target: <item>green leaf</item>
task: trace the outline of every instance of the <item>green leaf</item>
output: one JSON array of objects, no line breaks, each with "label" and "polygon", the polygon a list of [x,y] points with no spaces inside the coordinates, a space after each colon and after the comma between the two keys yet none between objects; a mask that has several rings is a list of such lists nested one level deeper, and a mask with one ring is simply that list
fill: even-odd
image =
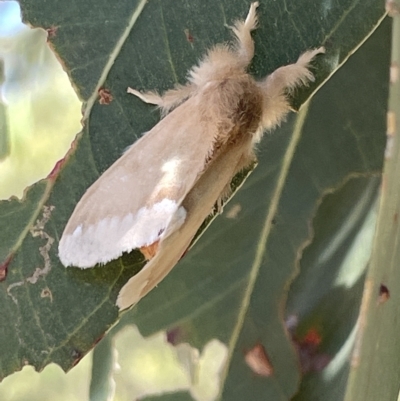
[{"label": "green leaf", "polygon": [[[0,288],[0,340],[1,344],[0,377],[5,376],[30,363],[38,370],[54,361],[67,371],[83,356],[119,317],[115,302],[119,290],[144,262],[134,253],[103,267],[83,271],[62,268],[57,256],[58,239],[76,203],[89,185],[120,156],[123,150],[158,121],[158,116],[151,108],[125,93],[127,86],[161,91],[183,82],[187,71],[211,45],[230,38],[230,32],[224,25],[246,15],[249,5],[235,0],[225,4],[208,0],[188,3],[169,0],[107,2],[89,1],[72,3],[23,0],[21,4],[25,20],[36,27],[57,28],[52,43],[79,93],[85,101],[84,128],[59,174],[33,186],[22,201],[0,202],[0,261],[7,261],[8,273]],[[251,390],[255,398],[269,394],[276,399],[287,399],[295,392],[299,376],[293,349],[286,338],[277,307],[282,301],[282,290],[292,275],[298,251],[309,238],[308,228],[318,201],[328,188],[334,188],[352,173],[370,174],[380,170],[384,137],[375,133],[384,132],[382,120],[375,126],[376,103],[361,104],[368,111],[361,126],[344,124],[354,112],[347,114],[350,100],[371,100],[368,95],[354,93],[361,88],[359,83],[345,96],[340,85],[322,102],[315,102],[309,112],[305,108],[296,119],[292,116],[279,131],[267,136],[259,149],[260,165],[231,205],[242,208],[237,218],[220,217],[167,279],[125,317],[133,320],[147,333],[178,325],[183,337],[199,348],[215,336],[230,345],[232,356],[224,395],[225,399],[240,399]],[[359,2],[341,1],[327,6],[325,1],[282,2],[261,1],[259,29],[255,33],[256,55],[250,70],[259,78],[279,66],[295,60],[302,51],[325,44],[329,52],[316,66],[317,83],[327,79],[379,24],[385,13],[380,0]],[[272,354],[276,376],[251,384],[251,372],[243,361],[243,352],[261,340]],[[102,105],[96,99],[100,87],[108,88],[114,98],[110,104]],[[294,96],[295,107],[301,105],[316,88],[317,84]],[[184,30],[189,30],[194,41],[188,41]]]},{"label": "green leaf", "polygon": [[[366,277],[359,319],[356,346],[351,360],[348,390],[344,399],[350,401],[369,401],[377,399],[387,400],[399,399],[398,377],[400,372],[398,335],[399,329],[399,297],[400,291],[399,262],[400,250],[398,245],[399,231],[398,217],[399,205],[399,173],[400,147],[397,138],[399,134],[399,125],[393,122],[400,120],[400,89],[398,77],[399,44],[400,24],[399,19],[394,17],[392,35],[392,59],[390,81],[391,82],[388,109],[387,146],[385,154],[386,158],[382,183],[381,196],[376,234],[368,272]],[[395,14],[399,9],[399,1],[391,3]]]}]

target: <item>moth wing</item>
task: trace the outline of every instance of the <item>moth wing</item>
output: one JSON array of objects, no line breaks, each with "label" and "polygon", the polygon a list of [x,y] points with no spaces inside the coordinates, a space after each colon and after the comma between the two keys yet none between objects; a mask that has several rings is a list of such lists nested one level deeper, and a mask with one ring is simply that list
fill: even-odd
[{"label": "moth wing", "polygon": [[86,192],[78,203],[64,230],[59,246],[59,257],[64,266],[74,266],[86,268],[118,258],[122,253],[152,244],[173,232],[185,219],[186,211],[180,204],[193,185],[204,168],[206,159],[212,148],[215,127],[200,118],[199,113],[194,113],[196,98],[191,98],[165,117],[150,131],[132,145]]},{"label": "moth wing", "polygon": [[135,304],[159,283],[167,275],[180,259],[191,243],[199,228],[210,213],[217,200],[231,181],[236,171],[238,166],[242,165],[242,158],[251,142],[251,138],[242,137],[238,142],[228,144],[224,150],[209,164],[202,175],[187,195],[182,204],[187,212],[186,218],[182,225],[160,243],[159,249],[154,258],[149,261],[141,271],[134,276],[123,286],[118,295],[117,304],[121,311]]}]

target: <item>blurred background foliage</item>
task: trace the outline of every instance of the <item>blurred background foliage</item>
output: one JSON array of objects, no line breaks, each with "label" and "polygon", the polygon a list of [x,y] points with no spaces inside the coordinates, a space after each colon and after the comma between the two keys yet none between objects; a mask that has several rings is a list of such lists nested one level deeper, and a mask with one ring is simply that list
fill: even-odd
[{"label": "blurred background foliage", "polygon": [[14,1],[0,1],[0,67],[0,127],[1,131],[0,142],[0,199],[7,199],[13,195],[22,198],[25,188],[48,175],[57,161],[63,158],[76,134],[81,130],[81,104],[67,77],[55,55],[48,46],[46,31],[39,29],[32,30],[21,22],[19,4]]}]

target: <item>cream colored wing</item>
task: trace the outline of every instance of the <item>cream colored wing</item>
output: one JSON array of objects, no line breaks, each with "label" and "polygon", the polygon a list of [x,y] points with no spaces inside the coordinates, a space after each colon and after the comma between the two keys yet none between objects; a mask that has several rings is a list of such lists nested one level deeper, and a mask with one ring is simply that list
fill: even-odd
[{"label": "cream colored wing", "polygon": [[155,127],[132,145],[127,152],[110,167],[85,193],[77,205],[65,228],[59,244],[59,257],[64,266],[75,266],[83,268],[91,267],[99,263],[103,264],[120,256],[125,252],[150,245],[166,237],[184,222],[187,212],[180,203],[193,186],[204,167],[207,157],[212,149],[215,128],[203,120],[200,122],[201,116],[192,111],[197,109],[193,103],[197,101],[195,96],[184,103],[159,122]]},{"label": "cream colored wing", "polygon": [[148,262],[141,271],[131,278],[122,288],[118,296],[117,303],[120,310],[126,309],[135,304],[159,283],[173,268],[188,248],[200,226],[209,214],[216,201],[233,177],[242,158],[251,141],[251,137],[242,137],[241,139],[226,146],[224,150],[208,165],[205,171],[185,198],[182,204],[187,212],[186,218],[182,225],[164,240],[160,244],[159,250],[153,259]]}]

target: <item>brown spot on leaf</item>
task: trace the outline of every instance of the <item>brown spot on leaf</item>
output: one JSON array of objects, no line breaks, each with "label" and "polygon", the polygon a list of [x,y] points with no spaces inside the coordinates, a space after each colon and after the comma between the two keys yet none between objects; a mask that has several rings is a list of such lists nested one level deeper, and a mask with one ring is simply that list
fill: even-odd
[{"label": "brown spot on leaf", "polygon": [[48,35],[47,40],[48,40],[55,37],[57,33],[58,27],[56,26],[51,26],[51,27],[46,29]]},{"label": "brown spot on leaf", "polygon": [[55,180],[57,177],[65,161],[65,158],[58,160],[52,170],[49,174],[47,178],[51,180]]},{"label": "brown spot on leaf", "polygon": [[387,286],[383,284],[380,285],[379,294],[378,303],[381,304],[386,302],[390,297],[390,292]]},{"label": "brown spot on leaf", "polygon": [[100,88],[98,92],[99,96],[99,103],[103,105],[107,105],[111,103],[113,101],[113,97],[111,93],[108,89],[102,88]]},{"label": "brown spot on leaf", "polygon": [[185,35],[187,41],[192,44],[194,42],[194,38],[191,33],[189,29],[185,29],[184,31]]},{"label": "brown spot on leaf", "polygon": [[41,292],[41,298],[49,298],[51,303],[53,301],[53,297],[52,293],[48,287],[45,287]]},{"label": "brown spot on leaf", "polygon": [[8,269],[8,267],[13,257],[13,255],[9,255],[4,262],[0,264],[0,282],[5,280],[7,275]]},{"label": "brown spot on leaf", "polygon": [[273,368],[263,345],[258,342],[253,348],[246,352],[244,359],[246,363],[250,368],[253,372],[260,376],[267,377],[271,376],[273,373]]}]

